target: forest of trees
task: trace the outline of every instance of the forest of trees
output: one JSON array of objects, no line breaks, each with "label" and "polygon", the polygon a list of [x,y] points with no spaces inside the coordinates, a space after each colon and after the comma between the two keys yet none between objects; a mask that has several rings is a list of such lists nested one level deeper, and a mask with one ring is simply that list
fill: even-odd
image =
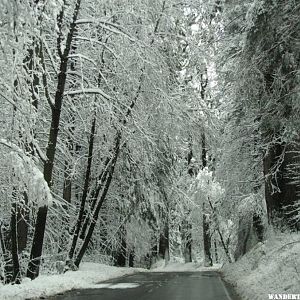
[{"label": "forest of trees", "polygon": [[118,266],[134,266],[149,267],[159,259],[181,258],[186,262],[201,258],[207,266],[217,262],[234,262],[258,242],[263,242],[270,230],[283,232],[298,231],[300,227],[300,4],[293,0],[108,0],[0,0],[0,207],[0,277],[4,283],[20,283],[23,277],[36,278],[41,268],[55,270],[60,263],[67,269],[77,270],[82,260],[100,261]]}]

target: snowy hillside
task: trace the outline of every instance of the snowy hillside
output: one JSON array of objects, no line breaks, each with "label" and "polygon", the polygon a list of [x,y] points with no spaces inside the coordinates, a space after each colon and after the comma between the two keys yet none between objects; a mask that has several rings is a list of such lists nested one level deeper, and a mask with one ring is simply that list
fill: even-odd
[{"label": "snowy hillside", "polygon": [[295,294],[299,293],[300,287],[300,242],[299,235],[295,234],[287,235],[282,234],[271,237],[263,243],[259,243],[243,257],[235,263],[226,265],[223,270],[226,279],[237,288],[237,292],[241,295],[243,300],[263,300],[268,299],[268,294]]}]

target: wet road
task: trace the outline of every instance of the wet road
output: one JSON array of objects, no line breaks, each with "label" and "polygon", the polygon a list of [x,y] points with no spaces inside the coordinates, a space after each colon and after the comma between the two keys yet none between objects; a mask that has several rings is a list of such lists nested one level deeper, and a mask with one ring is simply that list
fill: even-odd
[{"label": "wet road", "polygon": [[75,290],[59,295],[48,298],[48,300],[124,300],[237,300],[235,295],[229,288],[225,286],[217,272],[208,272],[152,273],[145,272],[132,275],[99,283],[95,289]]}]

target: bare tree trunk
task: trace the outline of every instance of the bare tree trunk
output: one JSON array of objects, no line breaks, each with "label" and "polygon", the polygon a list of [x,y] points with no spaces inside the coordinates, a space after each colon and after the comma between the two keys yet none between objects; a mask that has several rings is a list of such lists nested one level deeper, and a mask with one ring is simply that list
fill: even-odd
[{"label": "bare tree trunk", "polygon": [[134,267],[135,253],[134,247],[133,249],[130,249],[129,252],[129,267]]},{"label": "bare tree trunk", "polygon": [[211,266],[213,265],[211,251],[211,238],[209,226],[209,217],[208,215],[204,213],[203,216],[203,232],[204,250],[204,255],[205,261],[204,259],[205,266]]},{"label": "bare tree trunk", "polygon": [[[183,254],[185,262],[185,263],[192,262],[192,225],[189,220],[189,217],[191,213],[190,209],[185,208],[186,212],[184,213],[185,217],[183,221],[182,222],[181,227],[182,233],[181,238],[183,245]],[[188,157],[187,155],[188,172],[191,177],[197,175],[197,170],[195,167],[192,163],[193,155],[192,143],[192,139],[190,136],[189,148]]]},{"label": "bare tree trunk", "polygon": [[[72,176],[71,172],[72,166],[70,162],[68,157],[65,161],[63,191],[63,199],[69,204],[71,204],[72,192]],[[69,123],[71,124],[70,129],[67,130],[67,148],[69,153],[73,158],[74,152],[74,137],[73,137],[75,129],[75,113],[71,106],[70,115],[70,119]],[[68,212],[68,205],[64,205],[63,207],[65,211],[65,216],[62,221],[62,225],[65,229],[62,233],[60,240],[59,251],[65,249],[66,241],[65,235],[70,232],[70,228]],[[70,52],[71,56],[75,54],[77,47],[76,41],[77,31],[75,27],[73,35],[73,42],[71,46]],[[70,71],[75,73],[76,69],[76,58],[70,58]],[[78,86],[76,80],[72,80],[70,85],[69,83],[69,88],[74,89]],[[73,97],[71,97],[72,106],[74,101]]]},{"label": "bare tree trunk", "polygon": [[6,252],[5,241],[4,243],[4,238],[2,230],[2,223],[0,220],[0,242],[1,250],[3,254]]},{"label": "bare tree trunk", "polygon": [[159,256],[161,259],[165,259],[166,263],[170,260],[169,245],[169,225],[167,221],[166,221],[164,225],[163,231],[164,232],[160,233],[159,246],[158,252]]},{"label": "bare tree trunk", "polygon": [[121,134],[122,133],[118,132],[115,140],[115,144],[114,151],[108,176],[103,188],[101,196],[95,208],[87,234],[74,262],[77,267],[78,267],[86,251],[89,244],[98,219],[100,210],[106,198],[107,193],[109,189],[113,176],[115,167],[119,154],[120,150]]},{"label": "bare tree trunk", "polygon": [[217,242],[215,238],[214,240],[214,244],[215,256],[215,261],[217,265],[219,262],[218,251]]},{"label": "bare tree trunk", "polygon": [[[62,195],[65,202],[63,203],[62,207],[64,211],[64,214],[61,221],[62,226],[62,230],[59,237],[58,244],[58,253],[63,252],[66,250],[67,240],[70,230],[70,220],[68,212],[69,207],[69,203],[70,205],[72,201],[72,185],[71,164],[70,164],[68,159],[65,160],[64,172],[63,191],[63,195]],[[73,150],[73,145],[70,138],[68,140],[68,149],[71,154]]]},{"label": "bare tree trunk", "polygon": [[118,233],[119,241],[120,242],[118,247],[115,252],[114,259],[114,265],[120,267],[125,267],[126,265],[127,244],[126,239],[126,230],[124,224],[123,224],[120,229]]},{"label": "bare tree trunk", "polygon": [[[66,41],[64,52],[60,54],[61,56],[61,60],[58,78],[57,88],[55,96],[55,104],[51,107],[52,111],[52,117],[46,154],[47,160],[44,165],[44,178],[50,188],[52,184],[52,177],[58,134],[60,122],[60,116],[67,75],[68,59],[76,26],[76,22],[79,12],[81,0],[76,0],[75,7],[73,14],[73,19],[70,25],[70,29]],[[30,261],[28,265],[27,273],[27,277],[33,279],[37,277],[39,273],[45,230],[48,208],[47,203],[38,209],[33,240],[30,257]]]},{"label": "bare tree trunk", "polygon": [[[109,173],[109,165],[111,162],[111,158],[107,156],[105,163],[104,163],[102,172],[101,172],[96,181],[96,185],[92,191],[91,190],[90,202],[89,200],[90,204],[89,207],[91,212],[93,212],[96,206],[97,202],[97,200]],[[87,231],[90,220],[90,216],[89,216],[86,211],[83,216],[84,219],[82,229],[80,234],[80,238],[83,239],[85,238],[86,232]]]},{"label": "bare tree trunk", "polygon": [[182,223],[181,229],[182,233],[183,249],[183,254],[185,262],[186,263],[192,262],[192,227],[191,223],[187,220],[183,220]]},{"label": "bare tree trunk", "polygon": [[[7,243],[11,253],[11,265],[9,262],[6,269],[11,274],[7,274],[6,279],[7,277],[6,283],[10,282],[17,283],[21,283],[21,278],[19,256],[20,252],[25,249],[27,243],[28,225],[28,220],[24,219],[27,215],[23,216],[23,212],[27,212],[26,208],[24,208],[24,204],[18,198],[18,194],[15,186],[13,189],[12,198],[13,203],[12,204],[11,210],[10,227],[8,233]],[[9,253],[6,249],[4,242],[2,247],[4,256],[7,256],[7,262],[10,261],[9,257]],[[27,196],[27,192],[22,194]]]},{"label": "bare tree trunk", "polygon": [[23,251],[26,248],[28,239],[29,219],[30,214],[28,206],[28,197],[27,192],[23,192],[23,199],[24,201],[18,204],[17,207],[17,231],[18,247],[18,251],[19,253]]},{"label": "bare tree trunk", "polygon": [[74,234],[73,237],[72,244],[69,253],[69,258],[72,259],[74,255],[75,250],[79,235],[82,223],[84,219],[84,214],[86,201],[88,193],[88,191],[90,180],[91,171],[93,154],[94,140],[96,128],[96,115],[94,115],[91,129],[89,142],[88,157],[87,165],[86,170],[85,179],[81,201],[80,208]]},{"label": "bare tree trunk", "polygon": [[[204,260],[205,266],[212,266],[213,262],[212,261],[211,249],[211,245],[210,224],[210,220],[209,216],[205,211],[205,203],[203,203],[203,213],[202,217],[203,225],[203,233],[204,253]],[[207,153],[206,142],[206,138],[204,133],[202,133],[202,169],[204,169],[207,165]],[[207,84],[207,82],[206,82],[204,87],[202,87],[202,90],[205,91],[205,88]],[[202,99],[204,98],[204,94],[203,93]],[[210,203],[209,199],[208,200]]]},{"label": "bare tree trunk", "polygon": [[[23,191],[24,202],[17,198],[17,187],[13,186],[10,228],[10,243],[12,259],[12,268],[13,270],[11,278],[9,275],[9,280],[15,283],[20,283],[21,279],[19,258],[18,253],[24,249],[25,249],[27,243],[28,231],[29,212],[26,208],[28,201],[27,191]],[[23,65],[29,78],[33,76],[33,81],[27,80],[31,96],[31,104],[37,111],[38,101],[37,99],[39,79],[37,75],[34,71],[35,70],[34,63],[34,53],[38,56],[39,52],[39,48],[35,40],[34,41],[32,46],[29,50],[23,61]],[[33,144],[25,139],[24,143],[25,145],[25,151],[30,155],[34,154]],[[18,85],[18,79],[14,79],[14,101],[16,102],[17,97],[16,97]],[[19,127],[18,131],[20,140],[24,139],[22,132]],[[17,21],[14,19],[14,30],[16,30]],[[15,39],[17,43],[18,41],[17,35]],[[16,112],[16,108],[14,105],[14,113]],[[15,50],[13,50],[13,54],[15,57]],[[22,147],[20,142],[17,143]]]},{"label": "bare tree trunk", "polygon": [[15,201],[12,205],[11,214],[11,225],[10,223],[11,230],[11,251],[12,255],[13,269],[12,282],[16,283],[20,283],[21,279],[20,268],[20,266],[18,254],[18,248],[17,227],[17,214],[18,216],[17,210],[18,212],[17,204]]},{"label": "bare tree trunk", "polygon": [[158,257],[158,246],[156,234],[155,234],[153,238],[153,246],[151,247],[151,251],[149,257],[150,255],[149,262],[149,270],[153,264],[154,265],[157,261]]},{"label": "bare tree trunk", "polygon": [[[89,244],[98,219],[100,210],[104,202],[112,180],[114,173],[116,163],[120,152],[120,148],[122,136],[122,132],[118,130],[115,138],[114,145],[111,152],[112,157],[107,157],[104,165],[103,170],[99,178],[100,183],[96,187],[93,194],[92,199],[91,209],[93,212],[92,217],[86,217],[83,228],[82,236],[84,237],[84,241],[77,255],[74,263],[78,267],[87,249]],[[141,70],[139,81],[139,85],[135,96],[132,100],[126,112],[125,117],[120,117],[120,122],[124,126],[126,125],[129,117],[138,99],[141,92],[143,80],[144,70],[144,66]],[[101,196],[99,200],[98,199],[100,192],[102,192]],[[88,229],[88,224],[90,221],[89,227]],[[87,229],[87,233],[85,237],[85,235]]]}]

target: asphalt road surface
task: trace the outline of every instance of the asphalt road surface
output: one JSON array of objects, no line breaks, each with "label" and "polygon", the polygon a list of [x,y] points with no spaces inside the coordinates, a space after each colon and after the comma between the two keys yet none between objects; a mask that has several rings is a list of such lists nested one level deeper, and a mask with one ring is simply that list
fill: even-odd
[{"label": "asphalt road surface", "polygon": [[48,298],[50,300],[139,300],[237,300],[232,290],[224,284],[217,272],[188,272],[156,273],[145,272],[119,278],[99,283],[94,289],[76,290],[71,291]]}]

